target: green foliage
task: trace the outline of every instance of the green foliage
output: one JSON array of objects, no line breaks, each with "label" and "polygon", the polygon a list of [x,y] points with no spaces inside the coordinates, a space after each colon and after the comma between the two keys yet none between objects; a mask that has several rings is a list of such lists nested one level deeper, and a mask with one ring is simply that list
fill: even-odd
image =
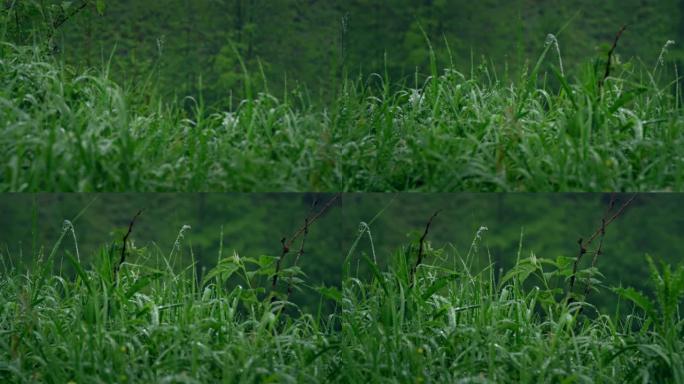
[{"label": "green foliage", "polygon": [[84,11],[95,10],[99,16],[103,16],[106,2],[102,0],[59,1],[55,0],[46,1],[32,0],[6,1],[4,12],[0,16],[0,24],[2,28],[0,32],[0,40],[21,44],[31,43],[49,47],[51,51],[57,51],[52,40],[55,34],[61,27]]},{"label": "green foliage", "polygon": [[[160,91],[166,96],[203,96],[211,104],[225,105],[224,95],[234,94],[238,100],[244,98],[242,86],[225,80],[243,74],[238,65],[230,65],[236,58],[230,46],[235,43],[250,72],[259,72],[262,63],[271,90],[279,95],[296,84],[306,84],[320,100],[330,101],[334,98],[341,78],[348,74],[367,76],[373,73],[387,74],[392,81],[414,84],[415,73],[430,73],[429,49],[425,44],[424,33],[432,42],[440,67],[450,66],[462,72],[469,72],[473,60],[485,56],[492,59],[499,73],[519,73],[537,53],[539,42],[550,33],[557,35],[562,50],[567,72],[576,70],[588,59],[599,55],[603,59],[615,33],[624,23],[630,26],[618,50],[619,56],[629,59],[640,57],[651,63],[667,40],[682,41],[680,25],[682,6],[677,0],[646,2],[635,0],[609,0],[598,4],[592,0],[559,1],[516,0],[504,2],[497,0],[410,1],[406,0],[366,1],[359,0],[300,2],[289,0],[270,1],[264,0],[168,0],[161,2],[120,0],[108,3],[104,17],[94,17],[101,7],[89,7],[89,13],[73,19],[59,31],[57,41],[61,50],[60,58],[73,65],[91,66],[101,60],[102,52],[114,54],[113,76],[118,81],[141,81],[153,67]],[[669,72],[673,62],[681,64],[682,50],[676,45],[667,59]]]},{"label": "green foliage", "polygon": [[678,267],[674,272],[669,264],[662,263],[662,274],[659,270],[657,266],[651,257],[647,256],[646,260],[651,274],[650,278],[650,282],[653,286],[655,294],[655,300],[651,300],[641,293],[632,288],[623,288],[619,287],[614,289],[618,294],[632,302],[647,314],[648,324],[656,328],[659,332],[679,334],[682,330],[682,323],[678,323],[677,319],[679,312],[679,304],[684,294],[684,266]]},{"label": "green foliage", "polygon": [[101,15],[104,15],[106,5],[105,0],[95,0],[95,4],[97,12]]},{"label": "green foliage", "polygon": [[[678,311],[684,284],[684,267],[663,266],[661,273],[651,261],[656,302],[639,295],[636,303],[648,310],[624,318],[599,313],[587,302],[568,304],[551,286],[522,286],[532,276],[543,282],[556,272],[564,276],[572,263],[562,259],[523,258],[498,282],[489,266],[479,271],[470,268],[475,247],[454,265],[439,258],[419,266],[413,281],[407,272],[416,255],[409,248],[398,250],[385,270],[368,257],[351,250],[351,258],[363,260],[370,268],[370,275],[345,275],[338,286],[304,288],[321,297],[318,311],[311,312],[297,307],[284,292],[272,291],[267,287],[273,270],[273,257],[220,257],[215,268],[198,277],[196,268],[168,269],[172,257],[148,251],[122,265],[116,281],[111,272],[116,255],[104,248],[90,268],[66,254],[75,274],[44,274],[39,263],[25,275],[12,268],[4,270],[0,278],[0,328],[5,337],[0,339],[0,379],[7,383],[32,381],[77,382],[115,379],[119,381],[354,382],[449,382],[464,380],[507,382],[679,382],[682,377],[682,320]],[[618,293],[628,298],[638,297],[621,288]],[[589,310],[577,312],[577,304]],[[59,251],[52,263],[64,255]]]},{"label": "green foliage", "polygon": [[[684,266],[678,266],[674,271],[669,264],[662,263],[660,269],[651,257],[647,255],[646,260],[651,274],[650,279],[656,299],[650,299],[642,293],[632,288],[619,287],[612,289],[623,298],[630,301],[644,313],[644,318],[637,321],[640,328],[640,341],[629,346],[640,350],[654,357],[654,361],[647,364],[655,373],[654,381],[681,382],[684,378],[684,348],[675,340],[681,340],[684,335],[684,323],[680,317],[680,306],[684,293]],[[645,341],[653,336],[659,336],[651,341]],[[633,367],[632,372],[638,370]]]},{"label": "green foliage", "polygon": [[555,89],[544,80],[540,68],[550,47],[548,43],[533,70],[518,82],[497,81],[491,67],[482,64],[471,79],[450,68],[439,74],[434,65],[432,79],[417,88],[404,88],[393,93],[387,81],[346,81],[332,106],[322,110],[312,105],[304,92],[294,92],[281,100],[268,93],[255,93],[253,78],[242,63],[243,76],[226,81],[243,81],[247,98],[230,110],[210,111],[201,99],[186,99],[188,109],[159,101],[152,90],[152,81],[123,88],[107,78],[108,70],[80,72],[54,63],[36,51],[5,45],[2,49],[0,84],[2,127],[0,149],[5,154],[0,177],[0,191],[290,191],[294,190],[337,191],[511,191],[682,190],[684,171],[679,149],[684,141],[679,98],[672,93],[673,83],[662,86],[651,80],[652,70],[620,68],[599,91],[596,71],[588,68],[586,74],[575,78],[555,73],[563,87]]}]

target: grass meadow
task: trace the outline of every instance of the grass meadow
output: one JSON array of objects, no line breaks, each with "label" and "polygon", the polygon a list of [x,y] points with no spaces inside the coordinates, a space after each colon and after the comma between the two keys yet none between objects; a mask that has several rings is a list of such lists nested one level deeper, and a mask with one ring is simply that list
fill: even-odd
[{"label": "grass meadow", "polygon": [[653,66],[634,60],[624,64],[612,58],[609,77],[604,75],[604,60],[592,60],[574,74],[565,74],[557,41],[550,35],[538,59],[519,75],[497,72],[490,64],[473,64],[470,74],[438,69],[433,53],[431,74],[396,85],[383,74],[340,80],[334,100],[322,106],[303,88],[277,96],[269,93],[265,78],[244,72],[244,100],[225,99],[225,107],[207,106],[201,97],[164,101],[154,95],[154,77],[121,86],[110,79],[106,62],[101,69],[77,70],[59,63],[39,48],[4,45],[0,48],[0,192],[49,191],[353,191],[678,191],[684,188],[684,126],[678,77],[668,81],[669,68],[663,68],[662,56],[667,54],[667,44]]},{"label": "grass meadow", "polygon": [[[356,252],[359,241],[372,241],[369,230],[359,232],[344,261],[342,281],[327,285],[312,285],[299,267],[311,263],[304,253],[306,230],[287,241],[293,250],[280,256],[247,256],[220,248],[215,266],[200,272],[193,262],[184,265],[182,255],[188,256],[182,228],[170,253],[149,247],[135,248],[127,231],[122,242],[107,245],[83,263],[73,225],[67,220],[55,245],[40,249],[28,265],[17,264],[3,254],[0,287],[0,382],[110,383],[147,382],[171,383],[232,382],[384,382],[417,383],[446,382],[576,383],[645,382],[676,383],[684,381],[684,325],[679,308],[684,292],[684,267],[675,268],[646,257],[642,263],[650,270],[649,293],[603,281],[595,265],[576,266],[574,257],[548,259],[516,254],[517,264],[508,271],[496,270],[492,264],[478,265],[476,258],[484,229],[477,232],[467,254],[455,254],[452,248],[434,249],[429,242],[429,222],[422,233],[390,255]],[[591,304],[596,290],[612,296],[618,305],[614,312],[606,312]],[[294,303],[296,296],[313,295],[318,305],[303,307]],[[600,255],[601,243],[587,250],[587,256]],[[376,262],[381,256],[390,261],[381,266]]]},{"label": "grass meadow", "polygon": [[[623,61],[615,51],[625,25],[608,50],[577,64],[575,55],[601,40],[616,13],[591,4],[605,16],[588,15],[590,29],[578,31],[572,65],[564,65],[558,38],[550,33],[531,60],[509,72],[508,63],[470,57],[470,69],[458,71],[446,37],[438,59],[422,22],[435,34],[452,15],[467,16],[468,26],[444,29],[459,37],[459,51],[477,39],[516,49],[521,63],[528,38],[575,9],[565,3],[546,16],[535,0],[530,12],[518,1],[514,20],[473,1],[464,12],[456,2],[396,2],[382,12],[397,19],[385,26],[375,21],[357,30],[364,18],[380,20],[381,5],[362,2],[312,4],[243,1],[169,2],[163,15],[135,1],[114,4],[113,18],[105,20],[105,0],[47,1],[5,1],[0,16],[0,193],[54,193],[54,198],[32,197],[31,226],[12,220],[29,209],[7,199],[0,204],[0,240],[19,243],[17,254],[0,245],[0,383],[684,383],[684,265],[674,265],[640,252],[654,244],[679,244],[682,225],[675,200],[642,206],[636,223],[615,237],[630,240],[603,257],[606,229],[637,197],[615,198],[617,192],[684,192],[684,113],[679,68],[681,52],[668,61],[669,40],[656,57]],[[575,198],[482,199],[441,197],[452,213],[448,236],[470,236],[469,223],[484,216],[508,224],[534,216],[531,245],[547,251],[523,253],[524,234],[506,237],[515,225],[506,225],[493,253],[483,241],[485,225],[464,241],[467,251],[431,242],[431,225],[439,210],[399,242],[394,242],[428,205],[426,198],[373,224],[393,201],[348,236],[343,225],[370,212],[372,204],[350,196],[350,208],[325,225],[326,248],[308,254],[316,245],[309,228],[347,192],[601,192],[613,191],[599,227],[566,255],[565,243],[552,239],[551,232],[574,237],[576,222],[586,232],[585,216],[601,209]],[[285,198],[185,196],[185,202],[120,194],[122,202],[151,205],[157,220],[136,228],[142,209],[123,227],[109,231],[110,243],[81,249],[75,223],[95,198],[58,232],[39,233],[38,224],[77,205],[56,192],[306,192],[285,205]],[[185,224],[178,233],[168,231],[175,219],[201,224],[237,218],[226,226],[229,242],[269,247],[270,235],[294,220],[292,213],[305,203],[310,213],[291,237],[283,237],[275,254],[245,253],[225,247],[222,223],[218,240],[203,226],[194,249]],[[378,51],[373,35],[385,34],[411,60],[422,57],[430,65],[403,78],[392,78],[409,63],[385,58],[385,72],[355,75],[347,58],[348,47],[371,68],[379,68],[366,52]],[[654,3],[634,13],[638,31],[649,29],[650,40],[638,35],[633,50],[674,28],[682,8],[662,19]],[[107,198],[88,223],[96,237],[127,208]],[[299,84],[318,84],[312,69],[331,76],[316,96],[306,86],[287,84],[287,73],[306,74]],[[348,7],[356,12],[343,14],[338,38],[333,23],[311,35],[304,22],[326,20]],[[153,243],[137,247],[134,239],[144,231],[174,239],[168,252]],[[490,36],[472,32],[497,18],[520,24]],[[95,42],[112,51],[99,65],[91,66]],[[336,192],[321,208],[313,192]],[[69,20],[76,24],[69,37],[59,28]],[[174,51],[162,55],[167,32]],[[211,88],[203,85],[200,73],[212,74]],[[355,38],[350,46],[346,28],[351,19]],[[261,61],[260,52],[272,52],[272,63]],[[178,67],[178,88],[168,77]],[[154,38],[155,57],[144,54]],[[283,73],[284,82],[273,81],[273,73]],[[123,42],[123,50],[101,42]],[[289,35],[268,19],[288,26]],[[60,55],[60,44],[74,56]]]}]

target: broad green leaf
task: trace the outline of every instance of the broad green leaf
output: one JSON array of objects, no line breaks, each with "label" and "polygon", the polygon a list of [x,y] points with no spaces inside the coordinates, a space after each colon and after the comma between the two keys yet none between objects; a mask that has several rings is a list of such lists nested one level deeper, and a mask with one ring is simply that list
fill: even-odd
[{"label": "broad green leaf", "polygon": [[143,276],[136,281],[126,292],[124,296],[127,299],[131,298],[135,293],[141,290],[155,280],[165,275],[161,272],[155,272],[148,275]]},{"label": "broad green leaf", "polygon": [[537,266],[529,261],[530,259],[523,260],[507,273],[501,280],[500,284],[503,284],[508,281],[516,277],[520,283],[524,282],[537,268]]},{"label": "broad green leaf", "polygon": [[342,293],[335,287],[328,287],[323,286],[315,288],[316,291],[325,297],[334,301],[339,302],[342,300]]},{"label": "broad green leaf", "polygon": [[558,69],[554,66],[552,66],[551,69],[556,79],[560,82],[562,87],[572,104],[577,111],[578,107],[575,99],[574,94],[565,76],[560,73]]},{"label": "broad green leaf", "polygon": [[608,110],[609,113],[611,114],[615,112],[620,108],[628,103],[636,97],[646,92],[647,88],[643,87],[644,88],[638,88],[631,90],[629,90],[621,94],[614,102]]},{"label": "broad green leaf", "polygon": [[617,287],[612,290],[622,297],[631,301],[639,307],[643,309],[647,314],[654,317],[655,313],[654,312],[653,305],[649,299],[641,293],[637,291],[631,287],[627,288]]},{"label": "broad green leaf", "polygon": [[241,259],[243,262],[253,264],[258,266],[262,268],[268,267],[274,265],[278,257],[270,256],[266,255],[262,255],[257,258],[251,257],[244,257]]},{"label": "broad green leaf", "polygon": [[105,0],[96,0],[96,3],[95,3],[98,14],[103,15],[104,15],[105,7],[106,7]]},{"label": "broad green leaf", "polygon": [[240,268],[239,265],[234,262],[232,258],[228,258],[221,260],[217,266],[207,273],[203,280],[203,285],[204,285],[213,278],[219,277],[219,283],[223,283],[234,273]]},{"label": "broad green leaf", "polygon": [[448,284],[453,277],[451,276],[446,276],[438,279],[423,293],[422,298],[424,300],[426,300],[431,297],[434,293],[438,291]]},{"label": "broad green leaf", "polygon": [[66,253],[66,257],[69,262],[74,268],[79,276],[85,284],[88,291],[91,292],[91,288],[88,277],[87,276],[80,262],[75,259],[70,253]]},{"label": "broad green leaf", "polygon": [[300,267],[296,266],[292,266],[290,267],[281,269],[280,271],[280,275],[283,276],[289,277],[290,276],[306,276],[306,275]]},{"label": "broad green leaf", "polygon": [[370,268],[372,273],[379,282],[386,294],[387,292],[388,294],[388,289],[387,289],[385,280],[376,264],[367,255],[363,255],[363,259],[366,261]]}]

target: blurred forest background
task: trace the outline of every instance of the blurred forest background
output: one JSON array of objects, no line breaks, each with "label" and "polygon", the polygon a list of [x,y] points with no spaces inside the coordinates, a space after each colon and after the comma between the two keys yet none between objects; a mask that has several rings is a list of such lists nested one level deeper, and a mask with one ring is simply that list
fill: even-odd
[{"label": "blurred forest background", "polygon": [[[164,95],[182,97],[188,95],[228,107],[243,97],[245,78],[240,59],[253,77],[251,86],[259,90],[268,90],[280,97],[284,89],[301,89],[312,100],[325,100],[339,91],[340,79],[361,75],[364,80],[372,73],[386,75],[396,83],[403,82],[410,86],[423,80],[416,73],[429,74],[429,47],[424,36],[428,36],[436,53],[439,69],[451,66],[465,73],[485,65],[496,79],[515,78],[530,61],[534,64],[550,32],[557,36],[565,67],[571,71],[595,58],[605,59],[605,54],[621,26],[628,23],[628,28],[619,45],[617,53],[623,62],[638,56],[651,69],[667,40],[681,41],[684,36],[684,1],[680,0],[505,0],[394,0],[382,1],[360,0],[166,0],[162,1],[106,0],[103,16],[98,14],[95,7],[88,7],[60,27],[54,37],[56,52],[66,62],[83,68],[110,63],[113,76],[123,83],[139,86],[146,80]],[[25,32],[39,28],[41,17],[30,17],[32,0],[4,2],[17,10],[7,34],[15,42],[25,42],[31,37]],[[684,51],[676,44],[667,55],[669,62],[682,64]],[[75,4],[79,2],[41,1],[40,4]]]},{"label": "blurred forest background", "polygon": [[[119,245],[131,219],[140,208],[145,209],[135,225],[131,238],[137,248],[170,254],[182,226],[190,226],[180,241],[183,258],[181,266],[190,265],[192,254],[199,264],[199,270],[212,268],[216,262],[223,232],[224,258],[236,250],[241,256],[280,255],[282,237],[288,237],[300,227],[317,200],[317,211],[334,195],[327,194],[26,194],[4,195],[0,202],[0,254],[4,263],[17,265],[30,261],[41,246],[48,254],[61,234],[65,218],[72,221],[78,241],[80,255],[88,264],[98,248],[113,243]],[[481,267],[487,266],[489,259],[505,271],[515,263],[522,232],[522,257],[529,257],[532,251],[539,257],[553,259],[559,256],[576,257],[578,237],[588,238],[598,228],[611,195],[601,194],[461,194],[343,194],[310,229],[305,252],[299,264],[307,275],[307,284],[338,284],[342,273],[342,263],[358,234],[361,221],[369,223],[378,215],[370,227],[375,252],[381,265],[386,264],[393,253],[421,234],[429,217],[437,210],[442,210],[433,223],[428,239],[434,247],[453,247],[462,257],[467,254],[479,229],[484,226],[477,255]],[[644,257],[647,253],[674,264],[680,263],[684,251],[684,194],[640,194],[620,217],[608,227],[601,257],[597,265],[611,287],[621,284],[644,288],[648,272]],[[355,264],[363,253],[372,257],[370,238],[364,234],[353,257]],[[59,251],[75,253],[74,240],[68,232]],[[617,206],[628,199],[629,195],[617,195]],[[134,253],[130,258],[133,263],[137,260]],[[295,252],[290,252],[289,265]]]}]

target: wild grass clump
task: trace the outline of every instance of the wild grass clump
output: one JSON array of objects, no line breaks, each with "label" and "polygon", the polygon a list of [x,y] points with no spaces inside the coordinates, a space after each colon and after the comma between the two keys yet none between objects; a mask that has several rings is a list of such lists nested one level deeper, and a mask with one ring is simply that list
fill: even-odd
[{"label": "wild grass clump", "polygon": [[225,108],[208,108],[200,98],[168,103],[159,100],[145,83],[122,87],[107,78],[107,70],[76,72],[37,51],[5,45],[0,50],[0,149],[3,155],[0,190],[5,191],[403,191],[639,191],[684,189],[684,126],[678,80],[663,85],[661,58],[655,67],[631,63],[605,65],[609,76],[604,77],[604,59],[598,59],[573,76],[555,68],[546,55],[553,47],[560,52],[556,39],[550,39],[536,65],[518,77],[500,76],[488,65],[475,66],[469,76],[451,69],[439,73],[435,63],[428,79],[394,89],[388,78],[377,75],[341,82],[338,97],[326,107],[314,104],[301,92],[288,93],[281,98],[249,88],[258,81],[246,81],[248,98]]},{"label": "wild grass clump", "polygon": [[[564,299],[567,279],[573,273],[573,258],[544,259],[533,255],[518,255],[518,264],[505,274],[495,274],[493,265],[476,268],[478,235],[465,257],[456,256],[452,248],[434,249],[424,236],[390,256],[387,268],[380,267],[369,257],[351,250],[344,266],[346,273],[338,285],[311,287],[298,268],[284,268],[277,271],[284,277],[275,289],[269,289],[278,257],[233,255],[220,257],[215,267],[200,275],[194,264],[182,270],[174,268],[173,252],[166,257],[157,250],[140,249],[118,266],[119,253],[115,246],[104,247],[87,267],[59,244],[68,232],[67,227],[49,255],[40,254],[29,269],[15,266],[3,256],[4,271],[0,278],[0,381],[8,383],[37,382],[470,382],[682,382],[684,375],[683,323],[679,310],[684,291],[684,268],[659,267],[649,259],[654,296],[628,288],[613,288],[630,306],[627,316],[605,314],[580,297],[571,303]],[[309,294],[319,296],[320,307],[309,311],[292,303],[284,282],[297,284],[294,295]],[[597,276],[592,271],[579,271],[578,280]],[[417,264],[417,249],[423,259]]]}]

